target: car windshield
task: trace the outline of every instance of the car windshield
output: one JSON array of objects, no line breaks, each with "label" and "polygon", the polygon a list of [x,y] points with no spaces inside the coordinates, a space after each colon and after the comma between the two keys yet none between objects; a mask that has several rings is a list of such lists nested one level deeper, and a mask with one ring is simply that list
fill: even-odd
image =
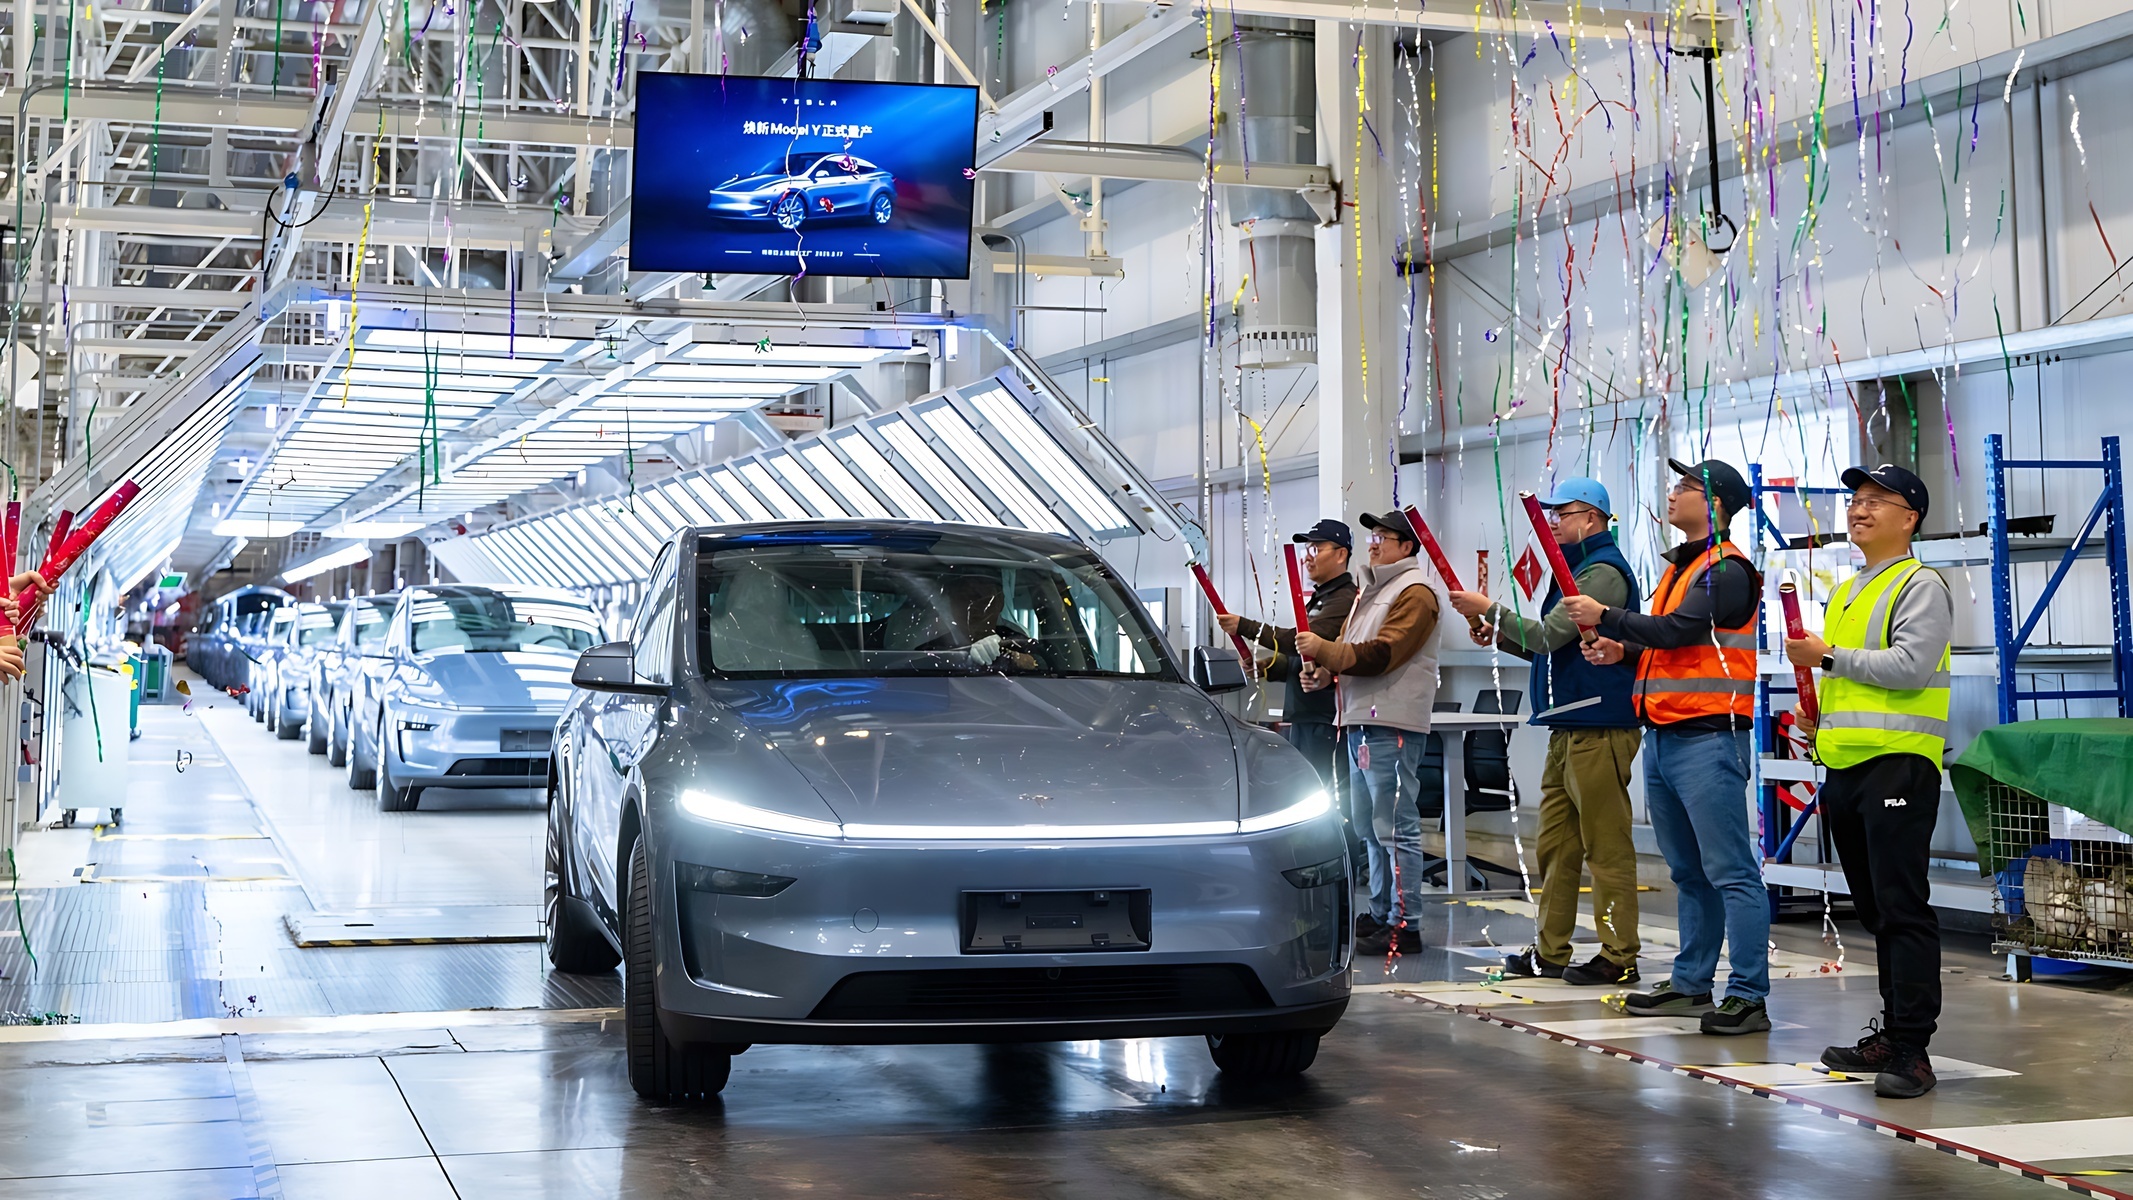
[{"label": "car windshield", "polygon": [[813,167],[823,156],[819,151],[809,153],[790,153],[769,160],[754,171],[754,175],[764,176],[779,175],[801,175]]},{"label": "car windshield", "polygon": [[324,608],[302,610],[297,619],[297,641],[300,646],[312,646],[331,641],[336,631],[337,621],[335,612]]},{"label": "car windshield", "polygon": [[382,648],[390,627],[390,619],[395,603],[389,599],[366,599],[357,603],[354,619],[356,623],[355,636],[359,651],[370,651]]},{"label": "car windshield", "polygon": [[1092,553],[1077,549],[1046,550],[977,536],[930,532],[886,535],[841,533],[737,539],[705,538],[700,544],[697,572],[700,659],[710,671],[722,677],[759,678],[802,676],[877,677],[990,674],[1061,677],[1175,678],[1140,604]]},{"label": "car windshield", "polygon": [[297,614],[294,609],[286,607],[274,610],[268,632],[269,640],[279,642],[289,627],[296,622]]},{"label": "car windshield", "polygon": [[510,595],[481,588],[456,588],[422,592],[413,599],[410,615],[410,647],[415,654],[539,651],[578,654],[598,641],[598,619],[589,607],[559,599]]}]

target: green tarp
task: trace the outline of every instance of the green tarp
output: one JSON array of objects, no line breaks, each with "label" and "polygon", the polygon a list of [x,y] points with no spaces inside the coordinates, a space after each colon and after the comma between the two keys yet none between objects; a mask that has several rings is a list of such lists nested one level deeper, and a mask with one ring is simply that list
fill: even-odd
[{"label": "green tarp", "polygon": [[2006,859],[1994,852],[1987,811],[1988,783],[1996,781],[2095,819],[2123,831],[2133,832],[2133,718],[2036,719],[1983,730],[1949,769],[1950,778],[1980,855],[1981,867],[1986,874],[1997,872]]}]

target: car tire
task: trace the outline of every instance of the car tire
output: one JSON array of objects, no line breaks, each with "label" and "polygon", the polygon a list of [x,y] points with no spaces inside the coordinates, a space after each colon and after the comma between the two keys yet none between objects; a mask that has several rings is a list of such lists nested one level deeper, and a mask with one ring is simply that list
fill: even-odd
[{"label": "car tire", "polygon": [[377,765],[374,771],[380,811],[387,812],[411,812],[418,808],[422,788],[399,785],[392,777],[391,762],[393,756],[385,719],[382,714],[375,741]]},{"label": "car tire", "polygon": [[330,709],[314,696],[310,709],[312,714],[305,726],[307,752],[312,755],[322,755],[327,753],[331,722],[327,714]]},{"label": "car tire", "polygon": [[876,194],[869,203],[869,211],[875,224],[879,226],[887,226],[894,218],[894,206],[893,195],[886,190]]},{"label": "car tire", "polygon": [[278,721],[279,705],[275,697],[278,695],[278,689],[269,690],[267,698],[261,700],[262,719],[268,731],[278,733]]},{"label": "car tire", "polygon": [[377,773],[375,763],[364,756],[354,715],[351,711],[347,723],[346,736],[347,740],[346,757],[348,787],[357,790],[368,790],[377,787]]},{"label": "car tire", "polygon": [[1307,1070],[1315,1059],[1322,1033],[1315,1030],[1256,1034],[1208,1035],[1207,1042],[1216,1067],[1226,1076],[1238,1079],[1269,1079],[1295,1076]]},{"label": "car tire", "polygon": [[567,892],[561,832],[557,824],[554,796],[551,790],[544,871],[544,936],[548,958],[555,970],[568,974],[599,975],[612,973],[622,957],[598,926],[598,919],[583,900]]},{"label": "car tire", "polygon": [[772,205],[771,212],[774,221],[782,230],[797,231],[805,224],[808,214],[808,203],[804,194],[796,190],[787,192]]},{"label": "car tire", "polygon": [[281,712],[281,706],[277,704],[272,724],[278,740],[296,740],[303,736],[304,724],[291,721],[285,710]]},{"label": "car tire", "polygon": [[710,1099],[722,1091],[730,1075],[732,1055],[723,1047],[677,1045],[668,1039],[661,1024],[654,987],[655,955],[651,923],[649,864],[641,837],[630,853],[624,932],[625,1037],[628,1075],[632,1087],[641,1097],[659,1104]]},{"label": "car tire", "polygon": [[345,705],[335,705],[332,711],[326,738],[326,749],[327,761],[330,767],[343,768],[347,765],[347,751]]}]

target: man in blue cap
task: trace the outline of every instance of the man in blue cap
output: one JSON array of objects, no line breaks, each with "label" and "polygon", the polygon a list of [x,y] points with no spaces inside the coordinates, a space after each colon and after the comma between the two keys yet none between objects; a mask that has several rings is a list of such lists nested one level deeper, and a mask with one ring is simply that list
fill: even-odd
[{"label": "man in blue cap", "polygon": [[[1339,747],[1334,689],[1303,690],[1295,630],[1227,614],[1217,617],[1225,633],[1239,635],[1256,646],[1269,647],[1275,652],[1264,668],[1267,680],[1286,680],[1283,713],[1289,741],[1310,760],[1332,793],[1339,796],[1338,778],[1346,773]],[[1355,601],[1357,588],[1349,569],[1354,535],[1348,525],[1340,520],[1324,519],[1291,539],[1305,547],[1302,565],[1313,589],[1305,606],[1311,631],[1322,638],[1337,639]],[[1362,863],[1364,854],[1360,831],[1351,820],[1350,846],[1356,862]]]},{"label": "man in blue cap", "polygon": [[[1474,640],[1493,643],[1531,662],[1532,724],[1550,730],[1542,783],[1537,859],[1541,875],[1537,944],[1505,960],[1510,975],[1557,977],[1576,985],[1626,984],[1639,980],[1637,864],[1628,787],[1641,736],[1632,698],[1636,672],[1633,663],[1594,664],[1581,653],[1579,630],[1563,606],[1561,589],[1552,584],[1534,620],[1475,592],[1453,592],[1448,599],[1457,612],[1488,623]],[[1641,590],[1610,529],[1611,501],[1605,486],[1587,477],[1562,480],[1542,502],[1580,592],[1611,608],[1637,612]],[[1602,947],[1587,963],[1570,963],[1582,872],[1589,866],[1593,880],[1593,913]]]}]

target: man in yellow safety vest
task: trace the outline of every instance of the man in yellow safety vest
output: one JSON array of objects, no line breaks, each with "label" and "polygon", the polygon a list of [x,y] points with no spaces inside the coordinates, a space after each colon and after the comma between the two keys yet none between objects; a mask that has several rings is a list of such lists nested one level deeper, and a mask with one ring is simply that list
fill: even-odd
[{"label": "man in yellow safety vest", "polygon": [[1921,479],[1902,467],[1885,464],[1869,470],[1853,467],[1841,479],[1853,492],[1848,511],[1849,540],[1864,555],[1864,567],[1834,593],[1826,609],[1824,633],[1785,641],[1793,665],[1821,668],[1819,727],[1797,714],[1828,774],[1817,796],[1859,917],[1876,942],[1883,1015],[1855,1046],[1831,1046],[1821,1058],[1833,1070],[1876,1077],[1876,1094],[1892,1098],[1920,1097],[1937,1082],[1926,1052],[1941,1006],[1939,926],[1929,900],[1928,864],[1939,804],[1942,761],[1947,736],[1953,603],[1946,581],[1911,554],[1911,542],[1928,510],[1929,494]]}]

